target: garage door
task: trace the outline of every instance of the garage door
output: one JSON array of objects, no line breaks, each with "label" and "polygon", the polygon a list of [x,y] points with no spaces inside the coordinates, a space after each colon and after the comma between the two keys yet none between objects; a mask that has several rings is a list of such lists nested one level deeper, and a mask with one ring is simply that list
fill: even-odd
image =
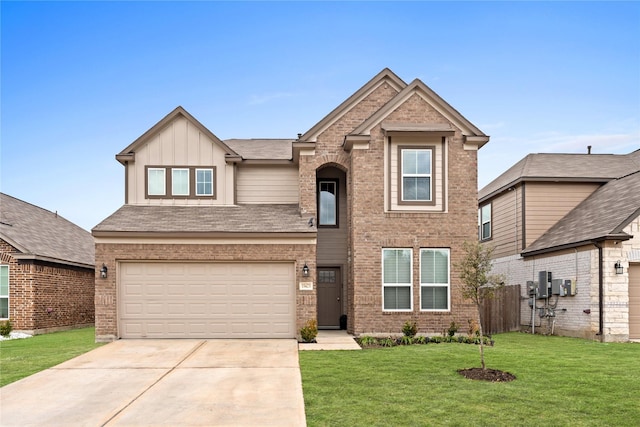
[{"label": "garage door", "polygon": [[121,338],[295,338],[295,296],[293,263],[184,263],[122,262],[119,271],[119,330]]},{"label": "garage door", "polygon": [[640,339],[640,264],[630,264],[629,269],[629,335],[630,339]]}]

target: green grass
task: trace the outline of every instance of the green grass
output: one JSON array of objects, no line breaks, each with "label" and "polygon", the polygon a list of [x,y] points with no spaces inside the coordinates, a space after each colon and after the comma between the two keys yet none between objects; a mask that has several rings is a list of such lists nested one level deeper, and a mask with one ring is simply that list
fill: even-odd
[{"label": "green grass", "polygon": [[595,426],[640,425],[640,344],[622,343],[603,343],[571,338],[510,333],[495,336],[495,347],[484,347],[487,367],[510,372],[518,378],[510,383],[491,383],[468,380],[457,373],[458,369],[480,366],[478,347],[474,345],[446,343],[371,349],[359,351],[300,351],[300,361],[308,426],[419,426],[423,425],[472,426]]},{"label": "green grass", "polygon": [[37,335],[31,338],[0,341],[0,387],[58,364],[98,347],[104,343],[95,343],[95,329],[91,327],[47,334]]}]

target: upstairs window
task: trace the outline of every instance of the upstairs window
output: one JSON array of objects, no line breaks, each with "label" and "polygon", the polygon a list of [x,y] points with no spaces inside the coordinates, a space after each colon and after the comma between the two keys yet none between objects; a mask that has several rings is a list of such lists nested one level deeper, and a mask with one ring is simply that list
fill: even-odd
[{"label": "upstairs window", "polygon": [[486,204],[479,209],[478,214],[478,220],[479,240],[487,240],[491,238],[492,234],[492,219],[491,204]]},{"label": "upstairs window", "polygon": [[401,164],[400,168],[401,172],[401,187],[399,203],[426,203],[432,201],[432,156],[433,150],[430,148],[412,148],[400,147],[400,156]]},{"label": "upstairs window", "polygon": [[213,196],[213,169],[196,169],[196,196]]},{"label": "upstairs window", "polygon": [[215,199],[216,171],[215,167],[198,168],[194,167],[172,167],[148,166],[146,176],[146,197],[152,199],[167,199],[176,198],[180,199],[189,198],[208,198]]},{"label": "upstairs window", "polygon": [[412,311],[412,249],[383,249],[382,271],[383,281],[383,311]]},{"label": "upstairs window", "polygon": [[338,184],[336,180],[320,180],[318,183],[318,226],[338,227],[338,192],[337,190]]},{"label": "upstairs window", "polygon": [[166,185],[165,168],[148,168],[147,177],[147,190],[149,196],[166,196]]},{"label": "upstairs window", "polygon": [[430,311],[449,311],[450,307],[449,303],[450,299],[450,274],[449,265],[450,253],[449,249],[420,249],[420,278],[421,300],[421,310]]},{"label": "upstairs window", "polygon": [[183,169],[174,168],[172,171],[172,196],[189,196],[189,169]]}]

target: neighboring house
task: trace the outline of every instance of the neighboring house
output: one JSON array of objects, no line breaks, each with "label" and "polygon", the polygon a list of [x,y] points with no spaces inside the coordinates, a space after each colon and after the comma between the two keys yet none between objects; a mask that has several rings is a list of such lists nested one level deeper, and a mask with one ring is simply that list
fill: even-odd
[{"label": "neighboring house", "polygon": [[[510,283],[522,285],[521,323],[542,332],[610,341],[624,341],[640,338],[640,150],[624,155],[568,154],[530,154],[482,189],[479,193],[478,229],[481,241],[494,246],[494,272],[506,274]],[[545,280],[539,272],[547,272]]]},{"label": "neighboring house", "polygon": [[57,214],[4,194],[0,193],[0,321],[10,319],[15,330],[31,333],[43,333],[94,324],[94,288],[95,282],[94,259],[94,243],[91,234]]},{"label": "neighboring house", "polygon": [[462,298],[455,263],[463,257],[462,243],[476,238],[477,150],[490,139],[418,79],[408,84],[386,68],[297,139],[233,139],[222,141],[180,106],[115,156],[125,167],[125,205],[93,229],[96,245],[96,266],[107,265],[109,277],[96,279],[96,339],[169,337],[180,338],[295,337],[307,320],[317,319],[320,328],[346,328],[353,333],[400,333],[404,321],[416,321],[421,333],[441,333],[453,321],[462,324],[475,317],[473,306]]}]

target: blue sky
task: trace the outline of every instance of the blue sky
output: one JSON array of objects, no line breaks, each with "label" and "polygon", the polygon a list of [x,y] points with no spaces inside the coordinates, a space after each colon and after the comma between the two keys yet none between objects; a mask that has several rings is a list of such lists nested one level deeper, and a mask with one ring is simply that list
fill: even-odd
[{"label": "blue sky", "polygon": [[280,137],[293,138],[302,134],[386,66],[408,83],[418,77],[492,139],[479,153],[479,186],[485,185],[530,152],[586,152],[587,145],[593,145],[592,153],[627,153],[640,148],[640,2],[132,2],[21,2],[1,1],[0,191],[53,211],[89,230],[122,205],[124,198],[124,169],[113,156],[180,104],[220,138]]}]

